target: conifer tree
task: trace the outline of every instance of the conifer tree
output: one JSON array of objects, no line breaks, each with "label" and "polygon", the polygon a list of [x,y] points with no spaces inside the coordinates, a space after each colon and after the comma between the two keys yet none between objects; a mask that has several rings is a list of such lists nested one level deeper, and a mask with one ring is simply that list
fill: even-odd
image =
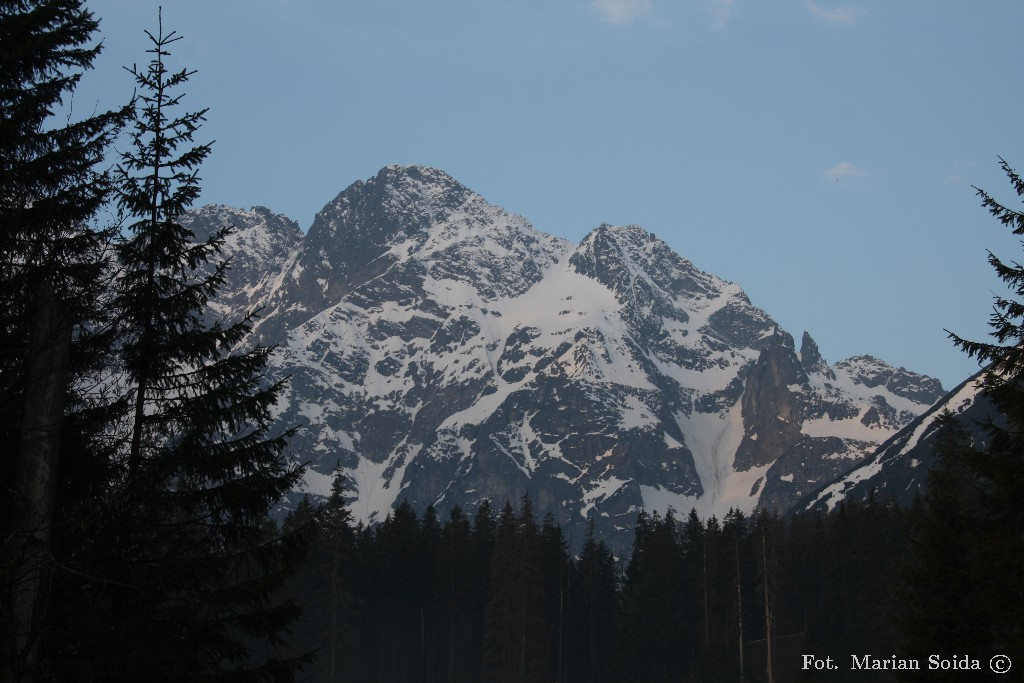
[{"label": "conifer tree", "polygon": [[560,526],[555,522],[553,514],[549,512],[545,515],[540,531],[539,541],[542,555],[542,572],[544,580],[544,597],[547,608],[546,620],[551,626],[551,638],[549,647],[552,665],[551,673],[553,681],[566,681],[566,654],[567,618],[570,601],[569,583],[569,564],[568,547]]},{"label": "conifer tree", "polygon": [[735,507],[730,509],[724,519],[723,530],[723,540],[727,543],[726,560],[726,575],[729,579],[729,591],[733,598],[730,610],[730,619],[732,639],[735,644],[735,660],[739,681],[745,681],[745,645],[746,633],[744,627],[744,545],[746,526],[746,517],[740,509]]},{"label": "conifer tree", "polygon": [[471,523],[457,504],[451,511],[449,518],[442,531],[435,581],[439,598],[441,639],[444,651],[437,680],[463,683],[475,680],[473,663],[480,659],[471,647],[472,634],[480,629],[474,627],[473,618],[474,608],[473,603],[474,566],[470,552]]},{"label": "conifer tree", "polygon": [[312,596],[316,602],[306,604],[306,610],[315,609],[325,616],[328,627],[320,637],[323,642],[319,650],[319,669],[327,674],[327,680],[333,681],[346,678],[341,672],[350,674],[359,673],[356,658],[358,599],[353,593],[353,559],[355,540],[352,518],[344,500],[345,476],[339,467],[332,481],[331,495],[319,514],[316,526],[315,577],[319,584],[326,577],[326,590]]},{"label": "conifer tree", "polygon": [[424,623],[427,596],[430,586],[429,576],[422,565],[423,537],[420,521],[413,508],[407,501],[403,501],[382,523],[376,534],[378,573],[380,636],[374,639],[374,646],[379,648],[379,676],[385,680],[412,680],[420,677],[424,653],[423,645]]},{"label": "conifer tree", "polygon": [[683,589],[686,583],[676,520],[670,509],[663,518],[656,512],[652,516],[643,511],[638,516],[632,556],[626,570],[620,631],[623,642],[622,680],[656,682],[674,680],[677,673],[688,665],[686,649],[680,646],[684,636],[684,623],[701,613],[686,601]]},{"label": "conifer tree", "polygon": [[[974,486],[966,463],[971,454],[968,436],[951,413],[945,412],[938,419],[937,465],[930,471],[921,510],[915,517],[910,544],[910,556],[904,567],[900,591],[902,609],[898,613],[905,656],[922,658],[931,653],[962,650],[982,654],[988,647],[990,624],[979,596],[977,569],[980,558],[974,542],[981,529]],[[914,680],[957,680],[958,672],[921,671]]]},{"label": "conifer tree", "polygon": [[[97,289],[104,262],[102,249],[107,234],[91,225],[109,190],[109,178],[96,168],[130,109],[108,112],[73,121],[72,95],[84,71],[89,70],[101,47],[89,44],[99,24],[79,0],[0,0],[0,416],[0,439],[5,445],[0,462],[0,583],[4,587],[0,602],[0,676],[11,680],[36,673],[44,609],[39,590],[53,564],[54,501],[66,411],[75,400],[76,350]],[[55,122],[61,106],[69,113],[62,123]]]},{"label": "conifer tree", "polygon": [[468,561],[470,565],[469,573],[470,581],[468,588],[469,622],[475,626],[469,635],[468,650],[477,654],[471,659],[469,670],[473,675],[468,676],[468,680],[477,681],[482,679],[483,656],[481,655],[485,650],[485,625],[490,583],[491,564],[498,525],[489,499],[484,499],[480,503],[473,520]]},{"label": "conifer tree", "polygon": [[[984,377],[986,389],[1001,413],[1000,418],[991,420],[986,424],[991,444],[983,451],[971,453],[965,463],[979,491],[984,512],[984,526],[979,535],[979,550],[987,559],[976,578],[977,584],[984,592],[983,598],[993,630],[993,647],[1015,659],[1024,657],[1024,593],[1024,541],[1019,533],[1024,524],[1024,374],[1024,264],[1004,260],[989,251],[988,261],[1008,290],[1007,295],[996,295],[990,322],[992,342],[970,341],[950,332],[956,346],[986,366]],[[1016,236],[1024,238],[1024,213],[1000,202],[983,189],[975,188],[984,208]],[[1000,164],[1019,200],[1024,198],[1024,179],[1000,157]]]},{"label": "conifer tree", "polygon": [[683,525],[682,548],[684,564],[683,569],[685,578],[683,589],[686,593],[686,601],[695,608],[694,618],[687,621],[685,641],[690,660],[696,660],[701,650],[707,651],[710,646],[711,636],[711,558],[709,554],[710,544],[705,526],[693,507]]},{"label": "conifer tree", "polygon": [[599,683],[613,680],[612,669],[617,619],[617,596],[616,573],[613,555],[605,543],[595,538],[593,517],[591,518],[587,536],[572,572],[568,645],[570,664],[568,680],[584,683]]},{"label": "conifer tree", "polygon": [[[290,680],[303,659],[287,649],[282,632],[298,613],[295,606],[272,599],[303,554],[302,534],[267,535],[266,514],[298,480],[303,470],[285,462],[282,453],[291,430],[273,428],[271,411],[282,385],[265,383],[268,349],[236,350],[251,327],[251,316],[232,323],[204,321],[207,305],[222,284],[227,263],[219,258],[228,226],[200,245],[178,220],[199,194],[198,168],[211,146],[192,144],[205,112],[178,113],[182,88],[193,72],[168,70],[169,47],[181,37],[164,31],[162,19],[156,33],[148,33],[151,59],[144,69],[131,68],[139,92],[130,145],[115,172],[119,205],[128,223],[126,237],[116,245],[119,271],[113,305],[119,317],[119,344],[112,355],[126,409],[113,431],[120,438],[119,471],[104,510],[114,549],[97,571],[113,588],[101,646],[93,653],[97,672],[127,680],[173,680],[246,676]],[[263,642],[262,652],[253,651],[252,642]]]},{"label": "conifer tree", "polygon": [[779,574],[778,569],[778,550],[781,527],[780,520],[762,509],[754,520],[753,535],[758,563],[760,596],[763,610],[764,656],[764,665],[765,677],[768,683],[776,682],[775,640],[778,617],[778,603],[777,599]]},{"label": "conifer tree", "polygon": [[552,626],[547,614],[543,567],[543,553],[540,536],[529,497],[524,496],[519,514],[515,513],[510,502],[506,503],[499,517],[490,569],[489,591],[485,623],[484,679],[498,683],[532,683],[546,680],[551,666],[550,638]]},{"label": "conifer tree", "polygon": [[442,657],[443,639],[439,631],[439,614],[436,575],[439,571],[438,563],[442,533],[442,526],[433,505],[428,505],[421,520],[420,533],[420,541],[418,555],[421,590],[419,609],[420,651],[421,675],[426,679],[429,672],[435,671]]}]

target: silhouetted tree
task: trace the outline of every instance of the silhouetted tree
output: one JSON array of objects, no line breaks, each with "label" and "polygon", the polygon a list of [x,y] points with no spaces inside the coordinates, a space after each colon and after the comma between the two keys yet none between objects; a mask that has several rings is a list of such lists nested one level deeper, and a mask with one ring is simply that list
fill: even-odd
[{"label": "silhouetted tree", "polygon": [[460,507],[454,506],[442,531],[435,580],[439,611],[438,634],[441,644],[441,657],[436,669],[438,681],[467,683],[476,680],[476,672],[480,658],[479,651],[473,648],[474,634],[480,630],[474,619],[476,612],[474,601],[475,584],[479,582],[474,573],[475,568],[470,553],[472,526]]},{"label": "silhouetted tree", "polygon": [[524,496],[518,516],[508,501],[499,516],[491,562],[485,623],[484,680],[496,683],[537,683],[550,680],[551,659],[550,644],[552,625],[548,618],[544,573],[544,559],[540,535],[529,498]]},{"label": "silhouetted tree", "polygon": [[0,3],[0,416],[0,439],[5,445],[0,464],[0,532],[3,536],[0,576],[4,590],[0,600],[0,635],[3,639],[0,674],[11,681],[38,673],[39,648],[46,607],[40,591],[53,565],[52,531],[65,413],[76,400],[74,345],[90,335],[84,323],[93,313],[105,261],[102,249],[108,235],[90,224],[109,193],[109,176],[97,170],[114,133],[128,116],[128,108],[61,124],[54,121],[61,105],[68,107],[82,73],[91,67],[101,47],[89,44],[99,24],[79,0],[4,1]]},{"label": "silhouetted tree", "polygon": [[380,650],[376,677],[382,681],[402,681],[420,679],[424,653],[422,636],[424,611],[430,586],[429,573],[423,565],[422,529],[416,512],[407,501],[403,501],[381,524],[375,536],[377,570],[374,588],[378,595],[379,637],[374,633],[374,645]]},{"label": "silhouetted tree", "polygon": [[[978,534],[978,550],[986,560],[975,577],[992,631],[992,648],[1016,661],[1024,657],[1024,600],[1024,540],[1019,532],[1024,524],[1024,373],[1024,264],[1004,261],[989,251],[988,261],[1011,293],[996,297],[990,320],[992,342],[971,341],[950,333],[954,343],[971,357],[987,365],[984,377],[986,390],[1001,413],[1000,417],[985,424],[990,440],[989,448],[968,455],[965,464],[972,474],[984,512]],[[1024,236],[1024,213],[1005,205],[983,190],[975,187],[985,209],[1016,236]],[[1000,163],[1018,198],[1024,198],[1024,179],[1001,158]]]},{"label": "silhouetted tree", "polygon": [[701,613],[686,603],[683,588],[686,582],[677,524],[670,510],[663,519],[657,512],[650,516],[642,512],[638,518],[632,556],[626,570],[623,588],[620,636],[622,640],[620,674],[623,680],[656,682],[674,680],[687,665],[687,648],[681,647],[686,624]]},{"label": "silhouetted tree", "polygon": [[569,680],[578,683],[600,683],[614,681],[613,658],[616,645],[617,605],[617,581],[614,557],[605,543],[595,539],[593,519],[591,519],[587,537],[584,543],[571,575],[567,645],[569,660]]},{"label": "silhouetted tree", "polygon": [[315,520],[316,543],[312,549],[310,562],[316,582],[312,594],[307,594],[305,609],[317,612],[329,628],[317,629],[318,653],[317,668],[329,681],[344,680],[357,680],[364,673],[360,666],[358,642],[359,636],[357,627],[360,603],[355,593],[354,573],[355,534],[352,522],[352,516],[344,501],[345,476],[339,467],[332,481],[331,495]]},{"label": "silhouetted tree", "polygon": [[[227,263],[219,258],[228,226],[201,244],[178,220],[199,193],[197,168],[210,152],[209,145],[192,145],[205,112],[177,113],[182,88],[193,72],[168,70],[169,48],[180,36],[165,32],[161,21],[156,33],[149,33],[151,59],[144,69],[131,68],[139,93],[129,146],[115,172],[119,204],[128,223],[126,237],[115,246],[119,270],[113,304],[119,320],[119,341],[109,357],[126,409],[112,430],[119,443],[117,470],[102,511],[111,532],[109,553],[96,571],[100,580],[111,585],[109,610],[96,626],[105,630],[91,654],[97,676],[122,679],[181,680],[199,677],[262,676],[289,681],[303,659],[287,650],[282,633],[298,614],[296,606],[271,600],[301,558],[305,539],[299,534],[267,535],[267,513],[300,478],[303,469],[288,464],[281,454],[291,430],[274,429],[271,413],[282,385],[265,382],[268,348],[235,351],[251,328],[251,316],[238,322],[204,321],[208,305],[223,282]],[[267,643],[262,653],[252,650],[253,640]]]},{"label": "silhouetted tree", "polygon": [[[979,551],[977,534],[981,533],[977,492],[966,464],[972,452],[967,434],[953,415],[947,412],[938,418],[937,463],[930,472],[922,506],[914,518],[909,557],[903,572],[900,590],[901,609],[898,613],[901,631],[901,647],[906,656],[924,658],[930,654],[961,651],[982,654],[991,646],[992,627],[982,599],[978,582],[979,566],[988,560]],[[906,680],[958,680],[963,672],[924,671],[907,675]]]}]

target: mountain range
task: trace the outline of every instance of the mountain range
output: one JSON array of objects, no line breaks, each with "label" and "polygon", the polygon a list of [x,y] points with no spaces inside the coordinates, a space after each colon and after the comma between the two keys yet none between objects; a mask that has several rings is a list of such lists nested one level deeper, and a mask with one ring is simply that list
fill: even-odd
[{"label": "mountain range", "polygon": [[495,206],[440,170],[421,166],[387,166],[371,179],[354,183],[323,207],[305,234],[295,222],[264,208],[201,207],[182,220],[201,239],[228,223],[236,228],[225,248],[232,267],[212,314],[233,318],[258,307],[261,313],[248,343],[275,344],[270,374],[291,379],[276,412],[282,423],[302,426],[288,456],[310,464],[300,494],[326,495],[337,467],[347,476],[347,498],[357,521],[379,523],[401,501],[445,515],[456,504],[469,511],[485,498],[498,505],[528,493],[535,508],[560,523],[570,538],[581,542],[590,526],[618,552],[627,552],[639,510],[723,516],[731,507],[787,510],[816,490],[854,469],[947,394],[937,380],[864,355],[829,364],[806,331],[799,344],[764,311],[752,304],[740,286],[700,270],[653,234],[637,226],[599,225],[578,244],[535,230],[526,219]]}]

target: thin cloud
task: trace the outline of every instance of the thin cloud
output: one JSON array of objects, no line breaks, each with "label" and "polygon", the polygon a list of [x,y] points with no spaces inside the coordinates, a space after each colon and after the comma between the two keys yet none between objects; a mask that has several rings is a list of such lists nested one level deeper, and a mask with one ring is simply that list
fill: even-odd
[{"label": "thin cloud", "polygon": [[711,8],[712,22],[712,27],[716,30],[721,30],[725,28],[735,10],[735,0],[713,0]]},{"label": "thin cloud", "polygon": [[974,175],[977,163],[973,161],[953,161],[951,171],[947,176],[948,182],[959,185],[971,185],[971,182],[967,179],[962,174]]},{"label": "thin cloud", "polygon": [[601,20],[605,23],[613,25],[627,25],[642,17],[650,14],[652,10],[652,0],[592,0],[591,5],[598,13]]},{"label": "thin cloud", "polygon": [[815,18],[828,23],[837,24],[851,24],[855,22],[860,12],[852,7],[838,7],[830,8],[822,7],[816,4],[811,0],[807,0],[806,5],[808,9]]},{"label": "thin cloud", "polygon": [[863,171],[852,163],[843,161],[826,170],[823,174],[827,179],[838,180],[841,178],[850,178],[862,175]]}]

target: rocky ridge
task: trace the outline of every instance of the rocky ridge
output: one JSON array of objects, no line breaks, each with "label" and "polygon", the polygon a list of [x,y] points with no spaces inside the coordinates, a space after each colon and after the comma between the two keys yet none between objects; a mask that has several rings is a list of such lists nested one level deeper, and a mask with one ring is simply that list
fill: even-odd
[{"label": "rocky ridge", "polygon": [[226,221],[242,227],[229,247],[233,265],[221,304],[224,311],[263,306],[252,341],[277,344],[272,372],[292,378],[278,413],[284,422],[304,425],[291,456],[311,463],[303,490],[326,495],[335,466],[347,473],[352,511],[361,522],[378,522],[403,498],[421,509],[431,504],[440,511],[529,494],[536,508],[553,516],[574,539],[583,539],[588,517],[614,548],[625,552],[639,509],[723,515],[731,506],[787,509],[804,495],[852,468],[944,394],[939,382],[863,355],[829,365],[806,332],[797,351],[793,338],[750,301],[739,286],[702,271],[639,226],[598,226],[578,245],[537,231],[524,219],[492,205],[441,171],[419,166],[388,166],[370,180],[355,183],[321,209],[305,237],[292,222],[266,211],[203,207],[190,218],[193,229]]}]

